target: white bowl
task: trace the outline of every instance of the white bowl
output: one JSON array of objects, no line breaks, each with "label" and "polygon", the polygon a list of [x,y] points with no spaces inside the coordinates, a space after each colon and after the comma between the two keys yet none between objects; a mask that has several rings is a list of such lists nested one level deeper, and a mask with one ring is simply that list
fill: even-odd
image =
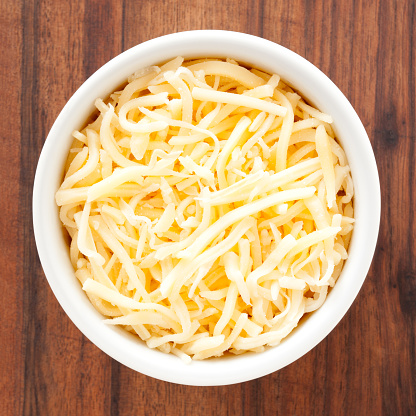
[{"label": "white bowl", "polygon": [[[33,196],[33,217],[35,237],[40,259],[46,276],[57,299],[69,317],[84,334],[103,351],[121,363],[141,373],[170,382],[192,385],[224,385],[247,381],[274,372],[300,358],[326,337],[348,310],[358,293],[369,269],[376,244],[380,214],[380,189],[377,169],[372,149],[363,125],[348,100],[327,76],[306,60],[288,49],[266,40],[246,34],[224,31],[191,31],[168,35],[145,42],[130,49],[111,60],[91,76],[75,93],[64,107],[51,129],[43,148],[37,167]],[[143,67],[160,63],[179,55],[186,57],[231,57],[244,63],[279,75],[293,86],[322,111],[331,114],[338,137],[347,155],[355,187],[354,207],[356,221],[347,260],[342,273],[323,306],[312,314],[288,337],[279,345],[259,354],[249,353],[238,356],[213,359],[185,364],[175,356],[150,349],[136,337],[119,328],[103,324],[103,317],[90,303],[74,274],[54,197],[62,179],[63,168],[72,140],[71,133],[82,126],[94,108],[94,100],[98,97],[105,98],[122,84],[130,74]]]}]

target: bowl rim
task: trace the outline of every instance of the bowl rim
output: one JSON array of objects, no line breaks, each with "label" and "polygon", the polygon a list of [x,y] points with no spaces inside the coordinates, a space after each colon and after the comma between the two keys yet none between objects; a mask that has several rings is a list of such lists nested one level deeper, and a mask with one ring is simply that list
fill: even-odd
[{"label": "bowl rim", "polygon": [[[39,256],[45,275],[56,298],[71,320],[85,336],[99,348],[114,359],[138,372],[158,379],[180,384],[208,386],[233,384],[250,380],[269,374],[290,364],[311,350],[329,334],[347,312],[357,295],[369,270],[377,242],[381,207],[380,186],[375,158],[366,132],[358,116],[346,97],[325,74],[304,58],[284,47],[268,40],[244,33],[219,30],[198,30],[173,33],[146,41],[127,50],[110,60],[87,79],[70,98],[56,119],[43,146],[36,171],[33,189],[33,219],[34,233]],[[97,312],[89,302],[75,276],[71,265],[73,282],[69,282],[68,262],[64,258],[60,222],[56,215],[57,209],[54,200],[57,180],[52,177],[57,175],[64,148],[69,149],[70,140],[66,138],[65,145],[60,147],[60,132],[68,130],[67,122],[79,108],[93,108],[94,98],[108,96],[117,86],[116,79],[126,79],[128,75],[146,65],[136,64],[151,59],[147,56],[166,56],[165,60],[178,55],[198,57],[190,52],[198,47],[203,50],[199,56],[215,56],[215,50],[219,51],[218,56],[224,56],[223,51],[235,51],[229,57],[257,66],[269,72],[272,67],[282,66],[279,76],[293,84],[292,79],[301,81],[293,83],[302,93],[323,111],[333,110],[330,115],[344,115],[334,117],[334,123],[342,138],[338,136],[347,154],[356,191],[354,206],[357,216],[349,253],[349,257],[338,281],[322,307],[308,317],[308,321],[278,345],[259,354],[249,353],[234,357],[225,357],[186,364],[176,357],[149,348],[124,330],[103,324],[103,316]],[[105,88],[101,84],[111,76],[115,79]],[[254,60],[253,64],[237,58],[244,55]],[[342,278],[346,275],[350,276],[350,281]],[[324,312],[331,312],[329,319]],[[159,60],[152,63],[157,64],[164,61]],[[54,157],[58,152],[61,157]],[[347,290],[348,296],[342,294]]]}]

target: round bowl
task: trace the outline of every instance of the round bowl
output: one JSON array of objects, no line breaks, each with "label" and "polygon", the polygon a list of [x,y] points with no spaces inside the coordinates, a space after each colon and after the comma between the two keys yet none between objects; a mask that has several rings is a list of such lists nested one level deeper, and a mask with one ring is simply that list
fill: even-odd
[{"label": "round bowl", "polygon": [[[312,64],[297,54],[275,43],[253,36],[236,32],[207,30],[176,33],[157,38],[135,46],[109,61],[81,85],[62,110],[51,129],[43,148],[37,167],[33,195],[33,217],[35,237],[40,259],[47,279],[57,299],[69,317],[85,336],[112,358],[139,372],[161,380],[188,385],[226,385],[254,379],[276,371],[300,358],[326,337],[346,313],[360,290],[370,266],[377,240],[380,215],[380,191],[377,167],[369,139],[359,118],[350,103],[330,79]],[[355,188],[354,204],[356,221],[349,250],[349,257],[335,286],[330,292],[323,306],[308,317],[281,344],[262,353],[252,353],[193,362],[187,365],[175,356],[150,349],[135,336],[120,328],[104,324],[102,315],[94,309],[75,276],[55,201],[55,194],[62,180],[63,168],[72,140],[71,133],[82,126],[93,111],[95,98],[105,98],[125,81],[129,75],[143,67],[161,63],[179,55],[186,57],[228,57],[271,73],[277,73],[320,110],[332,116],[337,136],[347,155]]]}]

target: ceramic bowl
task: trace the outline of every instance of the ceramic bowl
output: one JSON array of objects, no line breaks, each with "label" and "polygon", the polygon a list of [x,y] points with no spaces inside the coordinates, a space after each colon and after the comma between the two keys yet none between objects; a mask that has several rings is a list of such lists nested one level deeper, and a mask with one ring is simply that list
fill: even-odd
[{"label": "ceramic bowl", "polygon": [[[87,79],[69,100],[57,118],[45,142],[36,171],[33,196],[33,217],[35,237],[39,255],[46,277],[59,303],[80,331],[105,353],[121,363],[139,372],[161,380],[188,385],[223,385],[247,381],[276,371],[300,358],[326,337],[346,313],[359,292],[370,266],[377,240],[380,214],[380,191],[377,167],[368,136],[358,116],[347,99],[328,77],[312,64],[297,54],[277,44],[251,35],[225,31],[190,31],[163,36],[140,44],[115,57]],[[104,324],[102,315],[94,309],[75,276],[54,197],[62,179],[63,168],[72,140],[71,134],[73,130],[81,128],[94,109],[94,102],[97,97],[105,98],[125,82],[128,76],[141,68],[161,63],[179,55],[188,58],[217,57],[229,57],[246,64],[280,76],[320,110],[332,116],[337,136],[347,155],[355,188],[354,204],[356,221],[349,251],[349,257],[337,282],[321,308],[310,315],[281,344],[262,353],[252,353],[193,362],[188,365],[172,354],[165,354],[149,348],[135,336],[120,328]]]}]

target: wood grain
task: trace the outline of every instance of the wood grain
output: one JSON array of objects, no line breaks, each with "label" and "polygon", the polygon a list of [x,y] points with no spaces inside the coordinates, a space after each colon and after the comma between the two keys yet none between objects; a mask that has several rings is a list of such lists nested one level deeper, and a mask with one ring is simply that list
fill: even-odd
[{"label": "wood grain", "polygon": [[[21,410],[21,402],[12,398],[22,396],[22,387],[24,382],[22,360],[24,352],[24,345],[22,341],[23,325],[23,301],[22,297],[23,281],[17,267],[22,258],[21,233],[21,225],[18,213],[19,207],[19,189],[21,140],[19,140],[20,133],[21,89],[19,73],[21,68],[21,55],[19,51],[22,45],[22,37],[20,26],[15,24],[20,16],[19,6],[15,3],[6,9],[6,4],[0,3],[0,21],[2,45],[4,49],[0,63],[0,90],[3,96],[7,93],[8,117],[1,117],[0,128],[0,210],[2,214],[0,218],[0,230],[1,234],[0,247],[1,287],[8,295],[8,301],[2,297],[0,301],[0,313],[2,318],[0,325],[0,351],[2,357],[0,367],[0,389],[3,409],[8,414],[19,414]],[[7,12],[9,19],[3,19]],[[8,35],[3,37],[3,33]]]},{"label": "wood grain", "polygon": [[[416,415],[416,281],[415,206],[416,56],[415,1],[377,0],[295,0],[291,1],[253,0],[114,1],[82,0],[63,2],[56,0],[0,1],[0,86],[3,96],[0,123],[0,231],[0,261],[2,296],[0,303],[0,415],[7,415],[265,415]],[[47,133],[64,104],[86,78],[107,61],[129,47],[163,34],[192,29],[228,29],[254,34],[286,46],[314,63],[337,84],[354,106],[369,134],[379,167],[382,193],[382,216],[379,241],[372,267],[362,290],[348,313],[330,335],[308,354],[286,368],[257,380],[227,387],[199,387],[179,386],[152,379],[118,364],[89,342],[68,319],[51,292],[37,257],[31,217],[31,192],[37,160]]]}]

